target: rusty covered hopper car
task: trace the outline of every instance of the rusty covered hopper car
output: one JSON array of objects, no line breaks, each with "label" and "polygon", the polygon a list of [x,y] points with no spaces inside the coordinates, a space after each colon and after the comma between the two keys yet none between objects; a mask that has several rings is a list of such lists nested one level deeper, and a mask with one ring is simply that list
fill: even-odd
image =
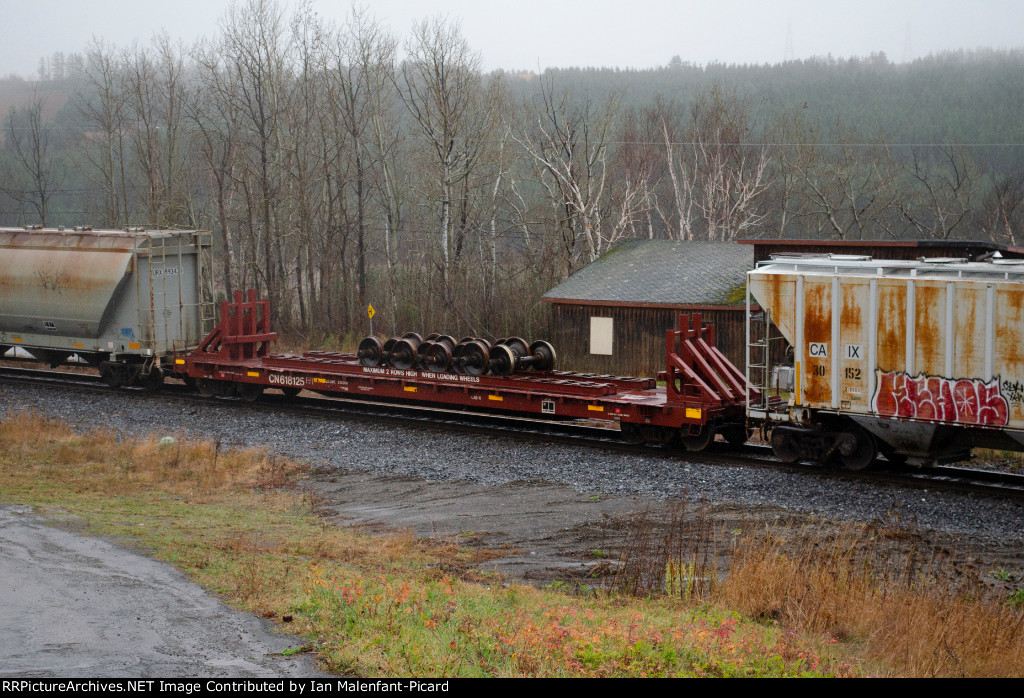
[{"label": "rusty covered hopper car", "polygon": [[211,236],[209,232],[131,229],[124,231],[78,229],[0,228],[0,356],[16,346],[40,360],[56,366],[74,355],[99,368],[110,384],[159,383],[163,374],[161,363],[171,356],[195,348],[215,323],[211,267]]},{"label": "rusty covered hopper car", "polygon": [[785,358],[770,350],[756,323],[747,324],[753,383],[770,383],[774,365],[781,359],[793,363],[794,377],[791,395],[752,401],[747,408],[752,418],[765,420],[777,456],[784,460],[840,458],[851,470],[868,466],[879,450],[892,461],[922,464],[967,458],[973,446],[1024,450],[1024,260],[991,260],[970,263],[956,259],[924,259],[917,261],[874,260],[868,257],[822,255],[801,257],[777,257],[748,273],[748,290],[791,346]]}]

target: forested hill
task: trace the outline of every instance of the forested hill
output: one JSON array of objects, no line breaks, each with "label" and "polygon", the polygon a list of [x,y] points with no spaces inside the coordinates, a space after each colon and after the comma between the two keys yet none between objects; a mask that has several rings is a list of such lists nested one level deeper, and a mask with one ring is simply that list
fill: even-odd
[{"label": "forested hill", "polygon": [[[640,109],[659,97],[686,105],[716,82],[743,94],[755,108],[754,129],[768,130],[776,121],[777,113],[799,111],[821,131],[828,131],[838,123],[851,131],[894,144],[939,144],[958,143],[991,146],[976,149],[978,157],[1003,171],[1024,169],[1024,50],[1003,51],[983,49],[942,53],[902,64],[892,63],[882,54],[850,59],[818,58],[768,65],[690,65],[675,58],[662,68],[643,70],[577,67],[548,69],[544,74],[554,79],[558,88],[586,94],[599,101],[616,94],[626,106]],[[536,75],[523,72],[510,75],[530,77],[514,82],[521,97],[528,98],[535,89]],[[1006,144],[1020,144],[1017,148],[1000,147]]]},{"label": "forested hill", "polygon": [[[557,88],[602,101],[614,96],[626,107],[640,109],[659,98],[688,106],[705,89],[716,83],[737,91],[757,107],[752,127],[760,134],[773,125],[778,114],[799,110],[823,132],[839,123],[852,131],[895,144],[974,144],[981,158],[1003,172],[1024,167],[1024,50],[980,50],[947,52],[901,64],[890,62],[884,53],[862,58],[823,57],[761,65],[689,64],[674,56],[665,67],[643,70],[596,67],[547,68],[542,78],[553,80]],[[63,56],[41,60],[41,66],[56,64],[63,67],[55,76],[47,67],[39,70],[47,76],[36,82],[11,76],[0,80],[0,116],[28,103],[39,90],[52,96],[49,107],[65,125],[77,122],[79,114],[61,109],[76,90],[89,90],[81,77],[82,61]],[[540,79],[535,69],[505,71],[512,92],[521,102],[533,99]]]}]

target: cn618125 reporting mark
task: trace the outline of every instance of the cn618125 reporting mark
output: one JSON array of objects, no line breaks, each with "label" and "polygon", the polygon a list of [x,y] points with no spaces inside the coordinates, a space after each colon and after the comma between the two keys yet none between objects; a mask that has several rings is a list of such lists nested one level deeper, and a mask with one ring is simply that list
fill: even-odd
[{"label": "cn618125 reporting mark", "polygon": [[309,381],[305,376],[297,376],[275,373],[271,373],[268,377],[268,382],[272,385],[277,385],[300,388],[308,387]]}]

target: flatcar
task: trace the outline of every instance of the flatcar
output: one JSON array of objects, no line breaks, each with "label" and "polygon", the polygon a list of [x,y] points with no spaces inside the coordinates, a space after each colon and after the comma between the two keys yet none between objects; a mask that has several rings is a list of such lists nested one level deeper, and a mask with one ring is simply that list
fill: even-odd
[{"label": "flatcar", "polygon": [[0,356],[15,349],[55,366],[74,356],[98,369],[111,386],[140,384],[157,388],[173,362],[170,358],[195,349],[216,323],[212,281],[212,240],[210,232],[142,229],[106,230],[27,227],[23,228],[0,228]]},{"label": "flatcar", "polygon": [[666,385],[659,387],[654,379],[576,373],[554,369],[554,349],[541,340],[529,344],[516,337],[493,342],[468,337],[450,350],[441,341],[427,342],[414,333],[383,342],[371,337],[363,341],[359,353],[307,352],[301,355],[269,353],[269,345],[277,337],[268,326],[269,304],[250,291],[247,299],[239,291],[232,302],[222,302],[219,325],[195,350],[175,359],[178,371],[204,394],[256,400],[265,388],[275,388],[292,395],[304,389],[326,394],[461,407],[466,409],[530,415],[549,420],[587,419],[617,422],[625,439],[633,443],[681,441],[689,450],[703,450],[719,432],[732,442],[746,440],[744,405],[746,397],[742,374],[715,348],[713,328],[702,323],[700,316],[681,316],[679,327],[666,331],[666,370],[660,375]]}]

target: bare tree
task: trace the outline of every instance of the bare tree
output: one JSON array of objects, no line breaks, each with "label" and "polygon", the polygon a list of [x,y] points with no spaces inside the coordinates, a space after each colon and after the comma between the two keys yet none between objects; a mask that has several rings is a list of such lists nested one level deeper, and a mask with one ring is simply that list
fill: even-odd
[{"label": "bare tree", "polygon": [[[382,108],[382,93],[390,92],[389,77],[393,63],[395,41],[363,11],[354,10],[349,23],[334,35],[334,40],[329,48],[328,63],[325,67],[326,92],[335,129],[343,131],[345,147],[338,150],[337,157],[347,157],[352,167],[355,211],[357,301],[361,308],[367,303],[367,232],[372,179],[380,150],[376,147],[380,134],[374,131],[375,119],[380,119],[378,110]],[[390,249],[385,249],[385,256],[390,265]],[[340,133],[335,142],[343,143]],[[389,248],[390,240],[386,240],[385,248]]]},{"label": "bare tree", "polygon": [[678,238],[683,239],[731,240],[756,230],[766,218],[764,207],[769,181],[770,157],[766,143],[749,143],[750,126],[750,109],[746,100],[716,83],[698,97],[691,109],[687,127],[682,132],[683,143],[674,143],[678,129],[670,131],[667,119],[662,121],[662,132],[678,220]]},{"label": "bare tree", "polygon": [[127,117],[135,156],[146,188],[140,193],[149,224],[161,227],[171,224],[188,223],[186,210],[180,190],[187,157],[187,141],[181,132],[186,89],[184,52],[173,44],[167,34],[156,37],[154,52],[136,48],[126,54]]},{"label": "bare tree", "polygon": [[14,163],[17,176],[11,181],[5,180],[0,189],[19,203],[30,205],[42,225],[46,226],[50,200],[59,186],[62,176],[62,170],[54,161],[54,136],[51,124],[46,121],[45,115],[46,99],[36,92],[29,105],[19,109],[11,108],[3,124],[5,133],[4,148]]},{"label": "bare tree", "polygon": [[967,150],[961,147],[944,146],[937,149],[935,157],[929,157],[918,148],[912,149],[908,161],[904,163],[904,170],[911,179],[912,187],[906,200],[902,202],[900,208],[902,215],[918,235],[947,240],[970,222],[975,205],[975,183],[978,177],[978,169]]},{"label": "bare tree", "polygon": [[619,145],[614,154],[614,163],[618,176],[635,184],[624,189],[629,190],[635,189],[639,191],[640,205],[636,215],[629,218],[629,227],[632,237],[656,238],[655,216],[659,219],[658,234],[666,217],[659,204],[658,193],[661,183],[667,173],[666,160],[659,144],[661,140],[661,100],[659,96],[653,104],[638,110],[628,110],[620,120]]},{"label": "bare tree", "polygon": [[281,8],[270,0],[249,0],[242,6],[232,5],[222,27],[222,47],[225,69],[231,73],[232,90],[221,95],[230,101],[238,117],[240,147],[238,153],[244,167],[242,187],[247,208],[244,224],[262,252],[259,270],[271,301],[272,313],[284,312],[285,278],[280,203],[282,189],[281,134],[287,74],[287,54],[289,47]]},{"label": "bare tree", "polygon": [[496,123],[493,107],[487,99],[483,88],[479,54],[471,51],[458,24],[439,18],[416,24],[406,47],[409,57],[400,66],[395,84],[401,99],[411,115],[426,146],[432,154],[433,165],[431,171],[433,189],[437,197],[436,208],[438,247],[441,254],[440,266],[446,304],[451,302],[450,278],[453,259],[459,251],[459,239],[453,233],[453,207],[456,197],[462,195],[479,157],[484,140]]},{"label": "bare tree", "polygon": [[581,259],[592,261],[626,235],[643,203],[643,187],[629,178],[614,183],[610,182],[609,141],[618,110],[618,100],[614,97],[598,109],[588,97],[576,101],[567,91],[556,95],[552,79],[542,85],[539,105],[535,103],[535,123],[532,131],[514,137],[536,164],[536,179],[543,187],[548,205],[553,212],[560,241],[565,276],[570,274]]},{"label": "bare tree", "polygon": [[990,239],[1016,247],[1024,238],[1024,171],[1002,176],[990,175],[990,190],[984,201],[981,214],[984,230]]},{"label": "bare tree", "polygon": [[863,137],[837,124],[832,144],[822,146],[816,137],[797,151],[797,159],[793,163],[799,173],[802,218],[816,237],[831,237],[837,239],[876,239],[883,236],[898,237],[898,230],[894,220],[902,197],[897,169],[888,145],[882,137],[873,142],[863,142]]},{"label": "bare tree", "polygon": [[220,53],[214,45],[204,43],[195,47],[194,56],[199,68],[196,88],[191,92],[185,107],[187,116],[194,128],[198,151],[206,170],[216,210],[212,217],[216,220],[222,247],[222,273],[227,297],[231,297],[236,284],[236,267],[246,268],[245,248],[236,239],[236,228],[233,224],[233,210],[238,191],[234,185],[239,169],[239,139],[238,86],[233,73],[224,67]]},{"label": "bare tree", "polygon": [[122,64],[112,49],[96,39],[87,49],[84,74],[89,90],[78,94],[77,104],[87,126],[81,145],[87,161],[90,165],[85,174],[96,183],[103,193],[100,209],[101,225],[108,227],[127,225],[129,218],[126,169],[127,157],[127,92]]}]

